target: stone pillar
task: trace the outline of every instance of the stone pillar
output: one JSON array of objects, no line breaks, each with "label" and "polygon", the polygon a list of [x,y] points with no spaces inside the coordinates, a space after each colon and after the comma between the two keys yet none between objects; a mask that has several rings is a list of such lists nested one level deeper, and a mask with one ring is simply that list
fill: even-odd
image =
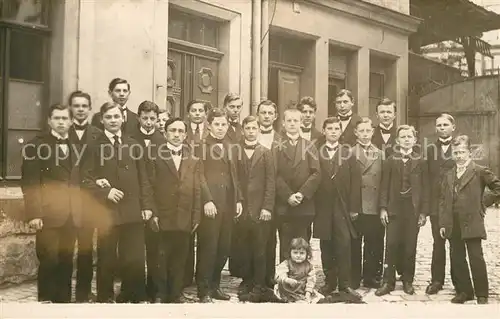
[{"label": "stone pillar", "polygon": [[329,42],[327,38],[321,38],[316,41],[315,46],[316,55],[315,56],[315,79],[314,96],[318,107],[316,115],[316,119],[315,124],[316,128],[321,129],[323,121],[327,118],[328,114],[328,81],[329,71],[328,67],[329,55]]},{"label": "stone pillar", "polygon": [[347,89],[352,91],[355,101],[353,112],[357,113],[362,116],[369,116],[369,81],[370,67],[369,48],[363,47],[356,51],[348,58],[347,65]]}]

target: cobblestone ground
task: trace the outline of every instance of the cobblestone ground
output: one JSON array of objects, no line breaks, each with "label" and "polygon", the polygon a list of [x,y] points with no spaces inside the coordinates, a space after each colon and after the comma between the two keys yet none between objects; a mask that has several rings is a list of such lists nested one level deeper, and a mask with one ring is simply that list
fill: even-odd
[{"label": "cobblestone ground", "polygon": [[[454,293],[449,276],[449,259],[447,263],[447,277],[444,289],[436,295],[431,296],[425,295],[425,289],[429,282],[432,247],[432,238],[430,225],[429,223],[420,231],[417,254],[417,261],[415,283],[416,294],[411,296],[402,293],[402,285],[398,282],[395,291],[388,295],[381,297],[374,296],[374,289],[361,288],[357,290],[364,295],[364,300],[368,303],[398,303],[402,304],[423,303],[449,303]],[[499,251],[500,243],[500,209],[489,209],[486,218],[486,223],[488,238],[483,244],[484,253],[487,265],[490,287],[490,303],[500,304],[500,255]],[[6,302],[31,302],[36,301],[36,284],[32,282],[0,289],[0,300]],[[224,269],[221,287],[232,296],[230,301],[214,301],[218,303],[238,303],[236,292],[241,279],[230,277],[228,272]],[[320,260],[319,241],[314,238],[312,242],[313,250],[313,261],[318,275],[318,287],[322,286],[324,277],[321,269]],[[195,286],[185,289],[185,295],[191,302],[197,302]],[[92,286],[95,293],[95,279]],[[475,303],[474,300],[467,303]]]}]

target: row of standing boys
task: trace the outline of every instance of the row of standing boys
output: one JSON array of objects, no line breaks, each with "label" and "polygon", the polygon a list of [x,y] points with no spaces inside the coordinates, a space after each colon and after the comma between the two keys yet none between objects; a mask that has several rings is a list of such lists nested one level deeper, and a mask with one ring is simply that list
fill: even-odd
[{"label": "row of standing boys", "polygon": [[[434,239],[430,283],[425,292],[433,295],[443,288],[445,273],[445,238],[450,239],[452,278],[456,291],[453,302],[462,303],[477,296],[480,303],[488,302],[488,282],[480,241],[486,238],[483,209],[500,196],[500,183],[490,170],[470,161],[470,141],[461,135],[452,143],[455,120],[446,114],[436,119],[437,142],[416,153],[417,134],[413,127],[405,125],[395,128],[396,104],[388,99],[381,100],[377,107],[378,125],[353,113],[354,100],[349,90],[341,90],[334,101],[339,115],[324,120],[321,133],[313,127],[317,106],[311,97],[303,97],[295,108],[284,111],[281,126],[276,124],[278,109],[272,101],[262,101],[255,115],[238,122],[243,102],[237,94],[226,94],[222,108],[212,109],[206,102],[194,100],[186,105],[187,121],[171,117],[152,102],[143,101],[135,115],[127,106],[131,85],[124,79],[113,79],[109,86],[110,102],[104,104],[90,123],[91,97],[77,90],[69,98],[69,107],[52,106],[48,120],[51,131],[28,143],[23,152],[23,190],[26,201],[27,221],[37,229],[37,255],[40,262],[38,277],[38,296],[40,301],[67,302],[71,301],[71,279],[75,241],[78,245],[76,302],[89,302],[95,298],[91,295],[93,235],[97,228],[97,302],[186,302],[182,292],[196,278],[199,301],[229,300],[230,296],[220,288],[221,272],[228,258],[231,275],[243,278],[237,292],[241,301],[316,302],[340,294],[340,300],[361,302],[360,285],[376,289],[376,295],[381,296],[394,290],[397,271],[401,276],[405,293],[414,294],[413,284],[418,231],[429,215]],[[309,240],[313,237],[319,238],[325,285],[316,292]],[[121,292],[115,298],[114,277],[121,278]],[[466,259],[467,246],[474,282],[472,286]],[[481,202],[485,185],[492,189],[486,202]],[[279,240],[279,266],[276,267],[277,233]]]}]

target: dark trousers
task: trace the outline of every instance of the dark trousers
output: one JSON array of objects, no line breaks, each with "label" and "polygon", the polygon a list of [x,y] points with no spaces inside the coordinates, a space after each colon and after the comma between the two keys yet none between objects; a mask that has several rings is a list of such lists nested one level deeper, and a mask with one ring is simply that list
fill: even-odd
[{"label": "dark trousers", "polygon": [[61,303],[69,303],[71,300],[71,283],[73,267],[73,258],[75,243],[75,236],[76,230],[70,217],[64,226],[51,228],[45,227],[36,233],[36,252],[39,263],[37,280],[38,296],[38,301],[47,301]]},{"label": "dark trousers", "polygon": [[142,222],[119,225],[117,225],[105,230],[98,230],[98,252],[97,275],[97,302],[109,302],[114,300],[114,275],[117,269],[121,280],[121,290],[120,295],[123,302],[140,302],[146,300],[145,287],[145,255],[144,248],[145,244],[144,233],[144,224]]},{"label": "dark trousers", "polygon": [[192,286],[193,282],[194,275],[195,269],[195,259],[198,260],[197,257],[197,253],[195,257],[195,239],[196,233],[195,233],[190,236],[188,249],[185,269],[184,276],[184,287]]},{"label": "dark trousers", "polygon": [[269,226],[269,230],[266,247],[265,249],[266,253],[266,284],[269,288],[273,287],[276,265],[276,259],[277,237],[277,223],[275,219],[271,219]]},{"label": "dark trousers", "polygon": [[229,213],[219,211],[215,218],[211,219],[204,216],[198,229],[197,266],[196,278],[198,290],[198,294],[199,298],[209,295],[212,290],[218,289],[220,284],[221,272],[228,258],[231,242],[231,235],[233,220]]},{"label": "dark trousers", "polygon": [[174,231],[161,231],[159,234],[159,269],[156,283],[157,287],[158,297],[164,302],[170,302],[175,301],[180,298],[184,285],[184,274],[189,248],[189,244],[191,236],[190,232]]},{"label": "dark trousers", "polygon": [[334,240],[320,240],[321,261],[322,265],[323,272],[325,276],[325,284],[329,286],[334,290],[337,288],[338,280],[338,268],[335,251],[335,244]]},{"label": "dark trousers", "polygon": [[[433,239],[433,246],[431,266],[431,282],[434,283],[444,284],[445,275],[446,255],[446,245],[445,247],[446,240],[441,237],[439,230],[440,229],[437,216],[431,216],[430,219],[431,226]],[[452,265],[450,265],[452,283],[456,287],[456,281],[454,271]],[[450,252],[450,260],[451,258],[451,250]]]},{"label": "dark trousers", "polygon": [[245,260],[244,251],[248,249],[246,248],[247,244],[244,240],[242,233],[246,231],[245,229],[246,227],[244,219],[239,219],[234,222],[233,229],[233,235],[231,239],[231,249],[229,259],[229,269],[231,276],[243,278],[243,274],[244,260]]},{"label": "dark trousers", "polygon": [[399,245],[402,244],[404,248],[402,257],[404,262],[402,273],[402,282],[413,283],[415,272],[415,264],[417,240],[419,231],[418,221],[418,217],[414,210],[411,197],[405,197],[400,199],[400,210],[392,216],[389,216],[389,222],[386,229],[386,252],[385,263],[387,267],[384,272],[384,276],[383,281],[391,286],[395,285],[395,272],[396,264],[399,256]]},{"label": "dark trousers", "polygon": [[77,230],[77,241],[78,247],[77,260],[76,291],[75,296],[76,302],[87,302],[91,293],[91,284],[93,277],[93,244],[94,228],[90,227],[83,227]]},{"label": "dark trousers", "polygon": [[312,218],[300,216],[301,217],[292,217],[282,218],[280,224],[279,228],[280,250],[280,262],[284,261],[284,260],[289,258],[290,249],[289,249],[292,239],[297,238],[302,238],[307,241],[309,237],[308,228],[310,232],[311,222]]},{"label": "dark trousers", "polygon": [[[474,291],[477,297],[488,297],[489,286],[486,266],[483,254],[481,239],[479,238],[468,239],[462,240],[460,227],[457,216],[454,216],[454,222],[452,234],[450,239],[451,259],[451,264],[454,270],[457,293],[463,292],[472,297],[474,296]],[[467,253],[469,258],[470,268],[474,285],[473,287],[466,257]]]},{"label": "dark trousers", "polygon": [[[241,272],[244,282],[260,287],[264,287],[266,283],[266,253],[267,241],[269,234],[270,222],[258,222],[250,220],[243,220],[241,223],[241,230],[242,232],[237,235],[241,236],[242,241],[245,245],[240,253],[242,257],[241,262]],[[233,233],[234,236],[237,233]]]},{"label": "dark trousers", "polygon": [[156,283],[158,275],[159,260],[159,233],[153,231],[149,225],[149,223],[147,223],[144,228],[144,232],[146,253],[146,263],[147,267],[146,278],[146,293],[149,300],[154,301],[157,291],[156,287]]},{"label": "dark trousers", "polygon": [[384,245],[384,241],[385,229],[378,215],[372,215],[360,214],[358,219],[355,223],[355,225],[358,230],[359,237],[352,241],[352,283],[354,287],[358,287],[362,278],[364,282],[377,281],[381,280],[382,276]]}]

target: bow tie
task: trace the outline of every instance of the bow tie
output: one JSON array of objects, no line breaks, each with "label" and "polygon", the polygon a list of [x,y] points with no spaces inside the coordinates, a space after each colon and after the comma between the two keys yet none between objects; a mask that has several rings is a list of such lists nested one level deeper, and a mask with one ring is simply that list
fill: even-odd
[{"label": "bow tie", "polygon": [[343,116],[339,114],[338,117],[340,121],[346,121],[350,119],[351,117],[351,115],[347,116]]},{"label": "bow tie", "polygon": [[450,145],[451,141],[451,139],[450,139],[446,141],[439,140],[440,144],[444,146]]},{"label": "bow tie", "polygon": [[181,156],[182,154],[182,149],[177,151],[173,150],[170,149],[170,152],[172,156]]},{"label": "bow tie", "polygon": [[390,129],[386,129],[380,126],[379,127],[382,135],[383,134],[391,134],[391,130]]},{"label": "bow tie", "polygon": [[249,150],[255,150],[257,145],[258,144],[252,144],[254,145],[246,144],[245,142],[244,147],[244,149]]},{"label": "bow tie", "polygon": [[272,129],[270,130],[260,130],[260,133],[263,134],[271,134],[273,130]]},{"label": "bow tie", "polygon": [[232,122],[231,120],[229,123],[232,127],[233,125],[233,128],[237,126],[239,123],[236,121]]},{"label": "bow tie", "polygon": [[224,140],[224,138],[220,139],[219,138],[211,137],[214,142],[215,143],[219,143],[223,144]]},{"label": "bow tie", "polygon": [[146,134],[141,131],[141,132],[143,139],[148,139],[150,140],[153,135],[154,134]]},{"label": "bow tie", "polygon": [[307,133],[311,132],[312,128],[311,127],[307,128],[305,127],[301,127],[301,129],[303,133]]},{"label": "bow tie", "polygon": [[77,130],[85,130],[88,126],[90,124],[86,123],[82,125],[75,123],[73,123],[74,129]]},{"label": "bow tie", "polygon": [[411,159],[411,154],[401,154],[401,159]]},{"label": "bow tie", "polygon": [[67,144],[69,143],[68,138],[63,139],[59,138],[57,138],[56,144]]},{"label": "bow tie", "polygon": [[336,152],[338,149],[338,145],[334,147],[329,146],[325,144],[325,149],[326,147],[327,151],[332,152]]}]

